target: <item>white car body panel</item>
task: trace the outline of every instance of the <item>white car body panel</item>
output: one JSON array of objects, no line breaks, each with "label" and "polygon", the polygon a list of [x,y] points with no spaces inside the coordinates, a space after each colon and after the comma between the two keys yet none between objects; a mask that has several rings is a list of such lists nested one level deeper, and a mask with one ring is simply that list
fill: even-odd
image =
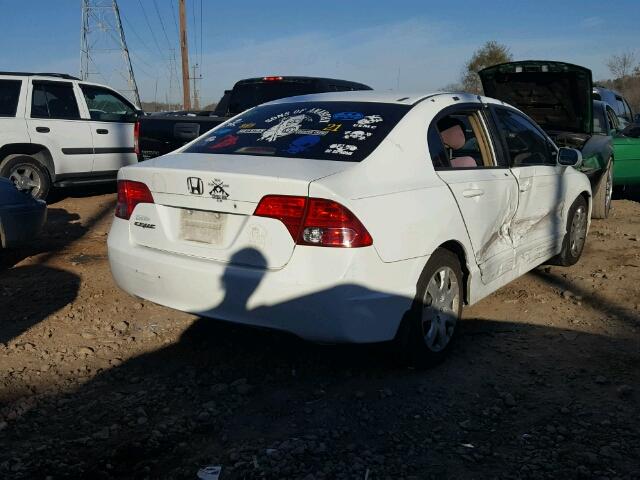
[{"label": "white car body panel", "polygon": [[[170,307],[213,318],[284,330],[312,340],[330,342],[373,342],[393,339],[401,320],[414,301],[418,279],[431,254],[444,243],[463,252],[467,279],[467,304],[475,302],[560,252],[568,209],[579,194],[591,195],[588,178],[571,167],[546,167],[533,176],[507,168],[436,171],[430,159],[426,140],[429,123],[442,109],[458,102],[502,104],[494,100],[468,95],[405,96],[387,92],[350,92],[307,96],[273,102],[346,100],[414,104],[377,148],[361,162],[311,160],[275,157],[182,153],[190,144],[175,152],[120,171],[118,178],[144,182],[151,190],[155,203],[137,205],[129,221],[115,218],[108,240],[110,265],[117,284],[130,293]],[[296,245],[281,221],[252,215],[260,199],[267,194],[310,196],[335,200],[353,212],[373,237],[373,246],[358,248],[328,248]],[[180,216],[185,208],[223,213],[228,226],[215,245],[203,245],[178,237]],[[222,181],[229,196],[221,202],[205,192],[197,196],[187,190],[187,177],[201,178],[205,188]],[[536,202],[532,194],[543,196],[558,185],[562,200]],[[532,180],[531,191],[520,192],[526,180]],[[135,222],[151,223],[155,228],[140,228]]]}]

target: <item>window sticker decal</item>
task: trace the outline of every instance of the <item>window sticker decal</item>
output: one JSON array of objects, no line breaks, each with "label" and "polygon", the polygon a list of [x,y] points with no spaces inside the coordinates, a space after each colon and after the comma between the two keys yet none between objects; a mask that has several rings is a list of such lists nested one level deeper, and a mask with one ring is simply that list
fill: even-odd
[{"label": "window sticker decal", "polygon": [[263,132],[259,140],[264,140],[270,142],[276,141],[278,138],[296,133],[300,129],[302,122],[312,119],[304,114],[300,114],[282,119],[279,123],[268,129]]},{"label": "window sticker decal", "polygon": [[264,129],[242,129],[235,132],[238,134],[255,134],[262,133],[266,130]]},{"label": "window sticker decal", "polygon": [[364,141],[365,140],[373,134],[371,132],[367,132],[360,130],[356,130],[354,131],[346,131],[344,134],[343,138],[346,139],[351,139],[360,141]]},{"label": "window sticker decal", "polygon": [[307,129],[301,129],[296,132],[297,134],[306,135],[326,136],[329,132],[321,130]]},{"label": "window sticker decal", "polygon": [[225,127],[236,127],[243,122],[243,118],[238,118],[225,124]]},{"label": "window sticker decal", "polygon": [[343,144],[331,144],[328,149],[325,150],[325,153],[329,153],[333,154],[350,156],[357,150],[357,146],[353,145]]},{"label": "window sticker decal", "polygon": [[307,111],[308,114],[313,114],[318,116],[318,123],[327,123],[331,121],[331,114],[328,110],[319,108],[312,108]]},{"label": "window sticker decal", "polygon": [[250,129],[254,127],[255,125],[255,123],[242,123],[239,128],[242,129]]},{"label": "window sticker decal", "polygon": [[383,122],[383,118],[379,115],[369,115],[360,120],[356,122],[353,126],[358,128],[373,129],[378,128],[374,124],[378,123]]},{"label": "window sticker decal", "polygon": [[215,132],[216,135],[224,135],[234,130],[232,129],[234,128],[227,127],[223,127],[225,128],[216,129]]},{"label": "window sticker decal", "polygon": [[287,153],[292,154],[296,154],[301,153],[316,145],[320,141],[320,137],[315,135],[306,135],[293,140],[286,151]]},{"label": "window sticker decal", "polygon": [[236,135],[228,135],[224,137],[217,143],[208,147],[212,150],[223,148],[235,145],[237,142],[239,137]]},{"label": "window sticker decal", "polygon": [[364,118],[363,114],[359,112],[339,112],[332,115],[332,119],[334,120],[347,121],[355,121],[360,120]]},{"label": "window sticker decal", "polygon": [[338,123],[330,123],[324,128],[322,129],[325,131],[334,132],[335,133],[339,131],[342,126],[342,124]]}]

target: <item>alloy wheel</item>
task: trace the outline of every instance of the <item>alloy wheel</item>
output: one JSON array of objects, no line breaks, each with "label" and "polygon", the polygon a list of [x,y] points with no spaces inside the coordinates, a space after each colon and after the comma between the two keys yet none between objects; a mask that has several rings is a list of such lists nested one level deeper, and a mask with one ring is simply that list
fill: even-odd
[{"label": "alloy wheel", "polygon": [[460,295],[459,281],[455,272],[448,265],[438,269],[431,277],[428,283],[423,300],[422,319],[422,329],[424,341],[429,349],[434,352],[439,352],[445,349],[453,335],[458,318]]},{"label": "alloy wheel", "polygon": [[8,178],[13,182],[17,189],[30,194],[36,198],[42,187],[42,180],[38,171],[28,164],[22,164],[14,167],[9,173]]},{"label": "alloy wheel", "polygon": [[570,237],[569,239],[571,255],[575,257],[579,256],[583,248],[586,239],[587,223],[587,217],[586,208],[581,204],[575,211],[572,219]]}]

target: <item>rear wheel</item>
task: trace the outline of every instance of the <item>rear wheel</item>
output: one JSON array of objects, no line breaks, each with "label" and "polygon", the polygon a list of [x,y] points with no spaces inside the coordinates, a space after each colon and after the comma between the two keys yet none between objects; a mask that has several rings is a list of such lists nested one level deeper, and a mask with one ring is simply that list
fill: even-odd
[{"label": "rear wheel", "polygon": [[575,264],[579,259],[585,246],[588,221],[588,209],[587,202],[583,196],[579,196],[570,208],[567,220],[567,231],[564,238],[561,253],[553,259],[551,263],[563,266],[570,266]]},{"label": "rear wheel", "polygon": [[610,212],[613,189],[613,162],[610,160],[604,173],[598,181],[594,188],[593,195],[593,205],[592,218],[599,219],[604,219],[608,217]]},{"label": "rear wheel", "polygon": [[48,173],[44,167],[36,160],[32,157],[25,155],[20,155],[12,158],[5,162],[0,169],[0,175],[9,179],[20,190],[31,195],[35,198],[42,199],[46,199],[51,186],[51,181]]},{"label": "rear wheel", "polygon": [[462,312],[463,296],[463,277],[460,263],[456,255],[446,250],[438,249],[430,258],[422,273],[417,286],[417,294],[411,311],[401,327],[396,343],[402,356],[412,364],[420,368],[425,368],[442,362],[450,350]]}]

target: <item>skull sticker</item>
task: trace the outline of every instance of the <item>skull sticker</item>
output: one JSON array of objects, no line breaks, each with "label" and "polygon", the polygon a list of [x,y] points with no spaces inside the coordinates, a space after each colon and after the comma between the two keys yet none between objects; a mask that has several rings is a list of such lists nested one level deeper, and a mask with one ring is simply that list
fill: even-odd
[{"label": "skull sticker", "polygon": [[367,132],[360,130],[356,130],[354,131],[346,131],[343,137],[345,139],[351,139],[361,141],[365,140],[373,134],[371,132]]},{"label": "skull sticker", "polygon": [[340,144],[331,144],[328,149],[325,150],[325,153],[329,153],[333,154],[351,156],[357,149],[356,145]]}]

